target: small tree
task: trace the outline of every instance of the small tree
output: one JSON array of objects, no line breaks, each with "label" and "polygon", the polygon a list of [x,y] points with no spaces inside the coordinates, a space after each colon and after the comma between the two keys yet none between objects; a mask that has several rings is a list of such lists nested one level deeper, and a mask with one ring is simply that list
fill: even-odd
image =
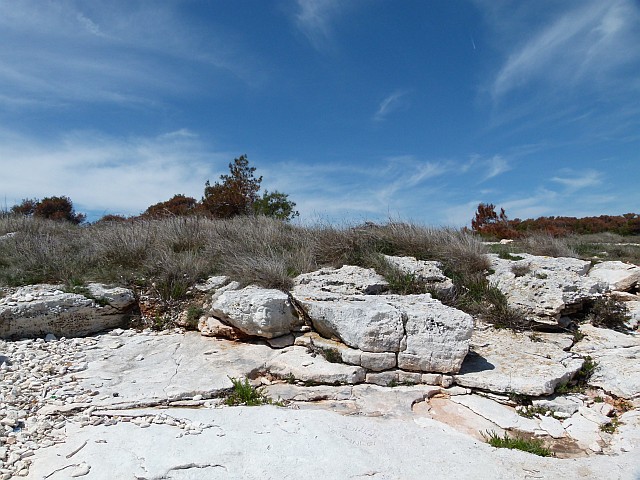
[{"label": "small tree", "polygon": [[264,215],[287,221],[291,220],[299,215],[299,212],[295,210],[296,204],[292,201],[288,200],[288,195],[277,191],[270,192],[265,191],[262,196],[262,197],[256,200],[253,205],[254,212],[259,215]]},{"label": "small tree", "polygon": [[54,220],[65,220],[75,224],[81,223],[87,218],[83,213],[75,213],[72,202],[68,197],[64,196],[59,197],[54,196],[52,197],[47,197],[41,200],[33,199],[24,199],[21,204],[12,207],[11,212],[19,214]]},{"label": "small tree", "polygon": [[207,180],[202,201],[203,208],[217,218],[229,218],[238,215],[250,215],[253,211],[253,204],[257,201],[262,177],[254,178],[255,167],[249,167],[247,156],[243,155],[229,163],[230,175],[221,175],[220,181],[212,185]]},{"label": "small tree", "polygon": [[495,210],[495,205],[480,203],[477,208],[474,219],[472,219],[471,224],[472,230],[484,236],[504,238],[516,238],[519,234],[513,228],[506,215],[504,208],[501,208],[499,215]]},{"label": "small tree", "polygon": [[21,203],[13,206],[10,211],[15,214],[29,216],[33,215],[37,204],[39,201],[36,199],[23,199]]}]

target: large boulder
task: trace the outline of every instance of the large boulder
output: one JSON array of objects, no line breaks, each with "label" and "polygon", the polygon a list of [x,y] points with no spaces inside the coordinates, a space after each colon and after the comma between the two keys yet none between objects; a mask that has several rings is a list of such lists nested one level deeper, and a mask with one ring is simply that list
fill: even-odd
[{"label": "large boulder", "polygon": [[598,297],[606,290],[606,285],[598,279],[587,276],[590,266],[590,262],[572,258],[560,258],[536,256],[522,253],[517,255],[518,260],[503,259],[494,254],[489,255],[494,273],[487,278],[506,296],[509,306],[519,309],[526,315],[542,321],[557,321],[562,316],[570,315],[582,310],[584,301]]},{"label": "large boulder", "polygon": [[403,312],[403,316],[406,320],[404,326],[405,334],[402,339],[400,351],[398,355],[398,367],[405,370],[447,373],[458,371],[468,351],[473,329],[473,320],[471,316],[457,309],[444,305],[427,294],[391,297],[389,300],[391,305]]},{"label": "large boulder", "polygon": [[594,265],[588,273],[589,277],[606,284],[609,290],[616,291],[629,291],[636,287],[640,281],[640,267],[619,261],[607,261]]},{"label": "large boulder", "polygon": [[322,294],[318,297],[299,296],[294,292],[294,297],[304,310],[310,319],[315,330],[325,337],[338,339],[350,347],[370,352],[398,352],[404,335],[402,311],[387,302],[383,296],[334,296],[328,297]]},{"label": "large boulder", "polygon": [[295,328],[300,326],[304,323],[296,314],[290,302],[287,294],[279,290],[269,289],[253,286],[249,286],[239,290],[226,290],[216,298],[211,306],[209,314],[225,323],[229,324],[238,329],[246,335],[267,338],[273,338],[288,334]]},{"label": "large boulder", "polygon": [[[427,294],[402,296],[396,295],[375,295],[365,294],[384,285],[373,271],[349,266],[348,271],[352,273],[350,282],[342,278],[347,266],[340,269],[323,269],[321,275],[306,274],[297,278],[292,296],[308,318],[317,332],[326,337],[338,340],[351,347],[365,352],[382,353],[387,352],[398,353],[398,367],[414,371],[449,373],[458,371],[467,352],[473,326],[472,317],[458,310],[444,305]],[[362,279],[362,283],[354,282],[353,279]],[[374,370],[382,369],[378,365]]]},{"label": "large boulder", "polygon": [[82,293],[74,293],[64,292],[59,285],[39,284],[10,289],[7,296],[0,298],[0,337],[32,337],[43,336],[50,333],[59,336],[73,337],[89,335],[104,330],[119,327],[126,323],[136,302],[134,295],[131,290],[119,287],[109,288],[99,284],[89,284]]}]

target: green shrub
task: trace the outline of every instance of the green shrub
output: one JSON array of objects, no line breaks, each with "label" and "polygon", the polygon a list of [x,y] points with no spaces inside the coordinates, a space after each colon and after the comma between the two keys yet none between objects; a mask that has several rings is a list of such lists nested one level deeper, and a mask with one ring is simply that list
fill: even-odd
[{"label": "green shrub", "polygon": [[190,306],[187,310],[186,322],[188,327],[192,329],[196,329],[198,324],[199,319],[201,318],[204,313],[203,308],[195,306]]},{"label": "green shrub", "polygon": [[488,431],[482,434],[483,436],[490,445],[497,448],[504,448],[515,449],[545,457],[552,456],[554,455],[549,449],[545,447],[543,442],[538,439],[529,439],[519,436],[510,437],[505,431],[504,437],[501,437],[493,431]]},{"label": "green shrub", "polygon": [[629,312],[625,304],[610,297],[601,297],[592,301],[587,307],[588,311],[586,318],[593,326],[622,331],[628,330],[626,325],[630,318]]},{"label": "green shrub", "polygon": [[227,377],[231,380],[233,387],[231,391],[225,399],[225,404],[231,406],[243,405],[246,406],[255,406],[273,403],[271,399],[264,394],[264,387],[256,388],[250,384],[248,378],[238,379],[231,377]]}]

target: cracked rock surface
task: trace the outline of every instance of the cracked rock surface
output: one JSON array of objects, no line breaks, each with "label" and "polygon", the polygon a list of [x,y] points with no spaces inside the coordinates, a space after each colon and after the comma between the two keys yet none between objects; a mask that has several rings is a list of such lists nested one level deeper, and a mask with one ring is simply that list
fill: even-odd
[{"label": "cracked rock surface", "polygon": [[[536,478],[635,478],[639,472],[636,459],[640,443],[640,422],[636,409],[620,414],[619,430],[609,434],[600,428],[611,424],[612,405],[581,394],[551,397],[529,418],[521,417],[508,396],[453,386],[419,384],[390,387],[361,383],[361,378],[343,379],[357,384],[329,385],[337,379],[320,372],[314,378],[322,384],[309,386],[302,379],[278,380],[268,368],[295,351],[287,366],[305,369],[361,368],[331,363],[299,346],[277,350],[260,343],[237,343],[203,337],[196,333],[115,331],[93,337],[57,340],[52,338],[1,343],[0,424],[0,478],[59,479],[75,478],[98,479],[129,478],[143,479],[328,478],[387,478],[420,479],[436,465],[439,478],[500,479],[525,478],[534,474]],[[485,431],[516,432],[537,436],[554,445],[559,458],[541,458],[521,452],[490,448],[480,434]],[[286,406],[226,407],[219,397],[232,386],[229,377],[248,377],[265,386],[264,392]],[[565,341],[549,342],[559,352]],[[405,377],[406,381],[420,381],[422,376]],[[571,399],[573,408],[564,408]]]}]

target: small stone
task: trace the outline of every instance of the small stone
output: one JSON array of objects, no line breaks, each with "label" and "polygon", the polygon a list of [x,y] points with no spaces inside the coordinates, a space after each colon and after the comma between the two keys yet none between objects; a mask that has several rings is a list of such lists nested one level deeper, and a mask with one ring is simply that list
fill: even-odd
[{"label": "small stone", "polygon": [[48,333],[45,337],[45,342],[52,342],[57,340],[57,338],[54,334],[50,333]]},{"label": "small stone", "polygon": [[90,468],[92,468],[85,462],[81,462],[83,463],[78,464],[75,469],[71,472],[70,476],[73,477],[78,477],[86,475],[90,472]]}]

